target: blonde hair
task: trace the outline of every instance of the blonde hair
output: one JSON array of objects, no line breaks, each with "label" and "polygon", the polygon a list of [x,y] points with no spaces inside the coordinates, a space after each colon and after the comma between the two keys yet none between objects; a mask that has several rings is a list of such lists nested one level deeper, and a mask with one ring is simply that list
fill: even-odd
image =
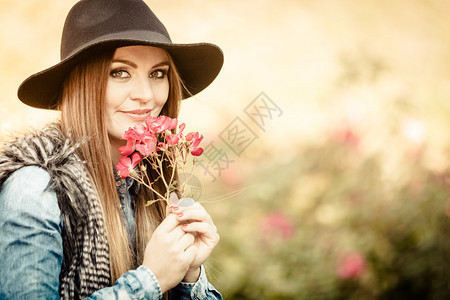
[{"label": "blonde hair", "polygon": [[[120,202],[116,187],[113,168],[110,143],[104,115],[105,107],[105,94],[110,65],[115,50],[106,51],[101,55],[91,58],[73,68],[63,85],[59,106],[61,113],[61,123],[63,134],[75,140],[86,140],[78,150],[78,154],[82,160],[86,161],[86,167],[94,185],[102,209],[109,245],[111,277],[111,283],[115,282],[122,274],[142,263],[146,246],[155,228],[161,223],[165,216],[165,205],[164,201],[159,201],[146,208],[145,204],[149,200],[158,198],[146,188],[141,188],[135,204],[135,219],[136,253],[132,248],[121,215]],[[172,59],[168,54],[170,66],[168,76],[170,86],[168,100],[160,113],[173,118],[178,117],[179,103],[182,98],[183,85]],[[153,185],[161,194],[165,193],[164,187],[159,181]],[[148,167],[149,178],[157,178],[152,168]],[[170,174],[169,166],[164,166],[169,171],[163,173]]]}]

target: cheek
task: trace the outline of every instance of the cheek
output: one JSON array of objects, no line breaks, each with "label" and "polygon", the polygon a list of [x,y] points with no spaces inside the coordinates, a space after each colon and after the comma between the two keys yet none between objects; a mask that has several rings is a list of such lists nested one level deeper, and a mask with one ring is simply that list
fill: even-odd
[{"label": "cheek", "polygon": [[106,111],[108,111],[119,105],[122,101],[121,98],[122,98],[121,94],[123,94],[123,89],[118,88],[117,86],[112,83],[109,82],[107,85],[105,95],[105,99]]},{"label": "cheek", "polygon": [[162,109],[166,102],[167,102],[169,94],[169,83],[167,82],[166,84],[162,85],[156,90],[154,91],[155,93],[155,108],[159,109],[158,110],[158,116],[159,114],[159,113]]}]

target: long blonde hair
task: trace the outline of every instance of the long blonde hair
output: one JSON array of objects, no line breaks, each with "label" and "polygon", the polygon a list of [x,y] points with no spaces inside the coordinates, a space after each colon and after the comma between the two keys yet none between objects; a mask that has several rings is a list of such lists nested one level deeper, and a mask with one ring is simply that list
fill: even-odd
[{"label": "long blonde hair", "polygon": [[[121,216],[120,203],[115,182],[111,153],[111,147],[104,116],[105,106],[105,93],[109,72],[110,65],[115,49],[89,59],[74,68],[64,82],[58,108],[61,112],[61,125],[63,134],[75,140],[86,140],[78,150],[78,156],[87,162],[86,167],[90,175],[102,208],[109,246],[111,273],[111,283],[115,282],[122,274],[142,263],[145,248],[155,228],[161,223],[165,216],[165,205],[164,201],[159,201],[146,208],[145,204],[149,200],[158,198],[146,188],[141,188],[135,203],[135,215],[136,251],[132,248]],[[168,100],[160,113],[173,118],[178,117],[179,103],[182,98],[183,85],[172,59],[168,54],[170,66],[168,76],[170,86]],[[163,186],[157,181],[154,187],[162,194],[166,193]],[[150,178],[157,178],[151,167],[147,168]],[[164,174],[170,174],[169,166],[165,165],[168,170]]]}]

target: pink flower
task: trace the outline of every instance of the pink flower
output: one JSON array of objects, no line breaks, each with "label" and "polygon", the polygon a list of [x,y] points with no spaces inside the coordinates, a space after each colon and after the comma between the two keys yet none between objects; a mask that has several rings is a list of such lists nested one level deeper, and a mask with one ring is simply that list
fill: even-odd
[{"label": "pink flower", "polygon": [[170,135],[166,135],[167,145],[173,145],[177,144],[180,139],[180,136],[177,134],[174,134]]},{"label": "pink flower", "polygon": [[337,276],[341,279],[345,279],[356,278],[362,275],[362,274],[366,269],[366,262],[365,258],[362,254],[358,253],[349,253],[344,256],[339,262],[336,271]]},{"label": "pink flower", "polygon": [[118,151],[119,150],[121,154],[121,156],[128,156],[132,154],[135,150],[135,140],[131,139],[127,139],[127,144],[124,146],[119,147]]},{"label": "pink flower", "polygon": [[168,149],[168,145],[164,143],[160,142],[159,141],[157,151],[166,151]]},{"label": "pink flower", "polygon": [[145,137],[144,138],[140,143],[135,146],[137,151],[138,151],[144,156],[148,156],[154,152],[155,150],[156,145],[158,141],[156,137],[153,135],[149,135]]},{"label": "pink flower", "polygon": [[191,151],[191,154],[194,156],[198,156],[202,155],[203,151],[204,151],[203,148],[198,147],[198,148],[195,149]]},{"label": "pink flower", "polygon": [[203,138],[204,137],[197,132],[191,132],[186,135],[186,141],[189,142],[189,149],[191,150],[191,154],[194,156],[199,156],[203,153],[203,149],[199,147],[198,147]]},{"label": "pink flower", "polygon": [[123,140],[127,140],[127,144],[119,148],[122,156],[128,156],[132,154],[137,148],[144,149],[143,146],[138,146],[139,144],[143,144],[148,147],[148,143],[156,138],[154,134],[148,131],[144,124],[137,124],[134,126],[129,128],[121,137]]},{"label": "pink flower", "polygon": [[260,228],[264,236],[270,239],[274,237],[276,238],[280,238],[284,240],[288,240],[292,238],[294,234],[295,230],[295,226],[293,221],[287,216],[281,212],[275,212],[268,214],[265,218],[261,223]]},{"label": "pink flower", "polygon": [[143,139],[145,135],[147,135],[148,134],[147,129],[143,124],[136,124],[135,126],[131,127],[123,134],[121,138],[125,140],[137,140],[139,141]]},{"label": "pink flower", "polygon": [[176,128],[178,122],[176,118],[172,118],[162,115],[156,118],[150,116],[145,122],[149,130],[154,133],[161,133],[166,131],[167,130],[171,130]]},{"label": "pink flower", "polygon": [[127,178],[134,168],[142,159],[139,153],[136,152],[131,155],[131,159],[130,157],[120,157],[119,162],[116,166],[120,176],[123,178]]},{"label": "pink flower", "polygon": [[171,133],[166,134],[167,145],[171,146],[172,145],[176,145],[183,138],[183,134],[182,133],[186,126],[183,122],[182,124],[179,125],[179,132],[175,134],[171,134]]},{"label": "pink flower", "polygon": [[[152,188],[152,184],[159,179],[164,172],[163,166],[163,162],[167,162],[171,167],[184,168],[188,160],[188,154],[195,156],[201,155],[204,150],[198,146],[204,137],[196,133],[190,133],[187,141],[183,134],[186,125],[183,123],[178,126],[178,131],[176,134],[178,120],[166,116],[150,117],[146,119],[144,124],[141,123],[129,128],[122,136],[122,139],[126,141],[125,145],[118,148],[122,156],[116,166],[118,172],[122,178],[131,177],[144,184],[159,197],[164,199],[169,202],[161,192]],[[157,178],[150,178],[144,174],[137,174],[133,170],[144,158],[159,175]],[[173,178],[168,181],[164,180],[164,184],[168,194],[179,184]],[[140,165],[140,170],[146,172],[146,165]],[[153,200],[148,202],[152,203]]]},{"label": "pink flower", "polygon": [[191,142],[194,138],[197,133],[198,136],[198,132],[194,133],[195,132],[189,132],[186,136],[186,141]]},{"label": "pink flower", "polygon": [[185,123],[183,123],[179,125],[179,131],[180,129],[179,134],[181,134],[182,133],[186,126]]}]

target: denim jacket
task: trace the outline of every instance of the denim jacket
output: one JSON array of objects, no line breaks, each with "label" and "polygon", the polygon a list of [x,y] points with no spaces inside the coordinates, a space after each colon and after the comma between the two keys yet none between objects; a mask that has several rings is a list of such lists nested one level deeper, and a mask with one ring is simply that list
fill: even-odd
[{"label": "denim jacket", "polygon": [[[59,277],[63,256],[63,246],[61,232],[63,225],[60,216],[60,211],[55,192],[47,188],[50,178],[46,171],[36,166],[28,166],[15,171],[4,183],[0,188],[0,269],[2,273],[0,277],[0,299],[59,299]],[[150,269],[142,265],[135,270],[131,270],[122,275],[113,286],[94,292],[88,299],[162,299],[162,294],[158,281]],[[172,290],[170,294],[172,299],[222,299],[221,295],[207,280],[205,272],[202,265],[200,277],[196,283],[186,283],[182,282]],[[131,182],[118,182],[118,190],[124,208],[122,212],[128,226],[128,232],[133,233],[134,219],[129,190]]]}]

